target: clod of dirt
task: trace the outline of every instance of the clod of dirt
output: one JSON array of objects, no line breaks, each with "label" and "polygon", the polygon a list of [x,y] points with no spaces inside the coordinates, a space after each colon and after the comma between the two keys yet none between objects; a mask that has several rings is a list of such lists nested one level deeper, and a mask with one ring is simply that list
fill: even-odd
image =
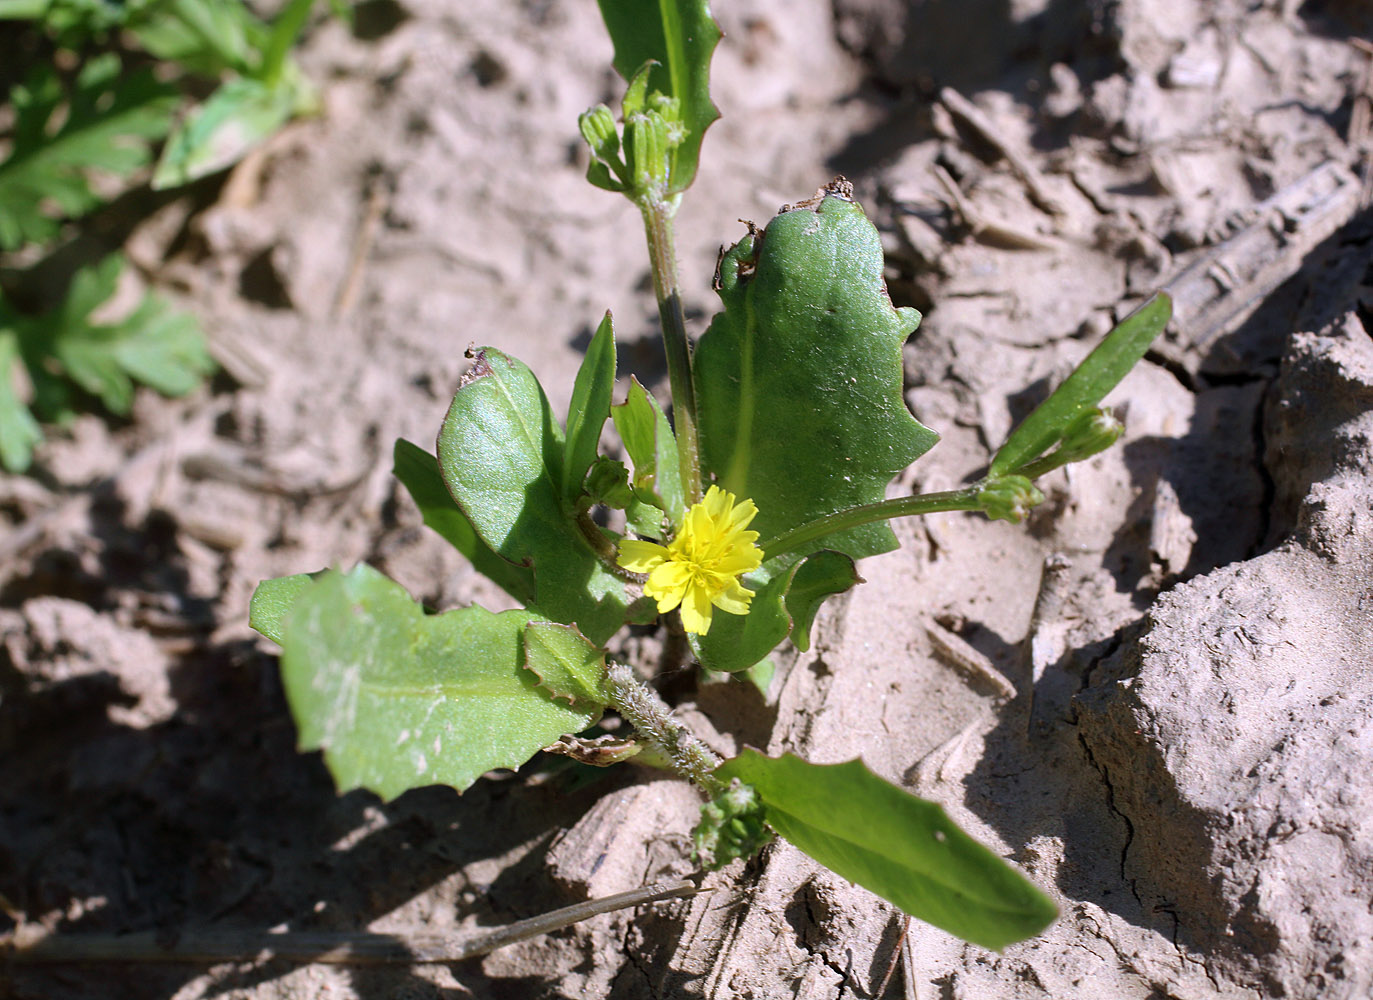
[{"label": "clod of dirt", "polygon": [[139,730],[168,720],[178,708],[170,693],[167,658],[147,632],[126,627],[83,603],[59,597],[38,597],[26,601],[18,611],[0,609],[0,645],[14,670],[24,679],[28,693],[60,697],[69,711],[106,701],[110,721]]},{"label": "clod of dirt", "polygon": [[1158,599],[1138,640],[1123,647],[1112,665],[1119,679],[1091,688],[1077,698],[1082,736],[1131,832],[1122,867],[1144,909],[1173,924],[1178,944],[1208,954],[1213,973],[1275,997],[1365,997],[1373,988],[1373,919],[1366,902],[1373,892],[1373,735],[1366,723],[1373,711],[1373,592],[1367,571],[1373,557],[1373,409],[1373,341],[1352,311],[1318,332],[1295,335],[1285,359],[1269,421],[1269,459],[1281,494],[1303,496],[1292,537],[1271,552],[1194,579]]}]

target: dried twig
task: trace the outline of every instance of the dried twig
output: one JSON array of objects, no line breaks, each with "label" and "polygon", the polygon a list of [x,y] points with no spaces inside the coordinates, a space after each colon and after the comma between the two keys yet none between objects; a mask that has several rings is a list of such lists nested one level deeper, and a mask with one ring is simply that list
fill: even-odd
[{"label": "dried twig", "polygon": [[982,681],[995,690],[998,695],[1007,699],[1013,699],[1017,693],[1015,686],[995,667],[987,657],[968,643],[959,635],[945,628],[936,621],[926,621],[925,626],[926,634],[936,655],[950,664],[962,670],[974,679]]},{"label": "dried twig", "polygon": [[1064,210],[1048,189],[1043,176],[1022,152],[1005,140],[993,123],[973,103],[951,88],[945,86],[940,93],[940,102],[983,140],[997,150],[1006,160],[1025,185],[1030,198],[1038,207],[1052,215],[1063,215]]},{"label": "dried twig", "polygon": [[874,992],[873,997],[879,1000],[884,996],[892,978],[896,967],[902,956],[905,946],[911,920],[910,915],[905,915],[901,927],[892,955],[880,984]]},{"label": "dried twig", "polygon": [[22,926],[3,950],[10,961],[31,964],[61,964],[103,962],[140,963],[207,963],[278,960],[311,963],[350,964],[412,964],[457,962],[518,942],[558,930],[597,915],[653,902],[690,896],[700,891],[696,882],[680,879],[649,884],[633,890],[572,905],[501,927],[444,933],[408,929],[388,932],[313,932],[195,931],[173,937],[161,932],[145,932],[123,935],[29,934]]},{"label": "dried twig", "polygon": [[348,268],[333,305],[332,318],[338,319],[348,314],[355,303],[364,267],[386,206],[388,191],[384,178],[373,178],[364,212],[352,245]]}]

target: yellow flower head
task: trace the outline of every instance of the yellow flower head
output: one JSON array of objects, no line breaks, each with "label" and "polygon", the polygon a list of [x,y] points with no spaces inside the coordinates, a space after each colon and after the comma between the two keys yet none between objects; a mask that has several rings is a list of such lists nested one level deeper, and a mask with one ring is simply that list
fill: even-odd
[{"label": "yellow flower head", "polygon": [[689,509],[675,538],[667,546],[629,538],[620,543],[617,564],[632,572],[649,574],[643,593],[656,600],[660,614],[680,606],[683,626],[688,633],[707,634],[715,606],[731,614],[747,615],[753,592],[740,585],[738,577],[760,567],[763,552],[755,543],[759,532],[745,530],[758,511],[753,501],[747,499],[737,504],[734,495],[711,485],[704,499]]}]

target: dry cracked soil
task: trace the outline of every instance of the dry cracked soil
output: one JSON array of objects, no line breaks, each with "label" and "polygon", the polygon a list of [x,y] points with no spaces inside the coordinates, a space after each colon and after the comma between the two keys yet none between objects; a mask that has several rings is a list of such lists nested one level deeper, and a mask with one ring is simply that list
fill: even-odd
[{"label": "dry cracked soil", "polygon": [[[1369,213],[1369,7],[1354,0],[722,0],[712,90],[724,116],[707,134],[699,180],[683,202],[679,240],[688,319],[697,334],[716,307],[710,279],[718,247],[843,172],[884,234],[892,299],[927,312],[905,352],[908,405],[943,441],[891,488],[948,489],[976,474],[1009,428],[1123,315],[1159,287],[1178,304],[1172,328],[1110,398],[1128,425],[1120,446],[1044,481],[1047,502],[1022,526],[948,513],[897,526],[903,548],[862,564],[866,585],[823,610],[812,650],[782,658],[767,697],[672,666],[659,686],[718,749],[796,750],[821,763],[854,758],[936,802],[1055,897],[1062,914],[1043,936],[991,954],[901,916],[781,843],[707,878],[698,896],[612,913],[460,963],[364,966],[241,956],[209,963],[0,963],[0,995],[31,1000],[171,998],[857,998],[885,998],[1364,999],[1373,992],[1373,231]],[[272,646],[247,628],[247,599],[262,578],[368,560],[432,608],[508,602],[428,530],[389,470],[394,439],[431,442],[473,343],[494,345],[532,365],[561,413],[595,321],[614,310],[623,373],[665,391],[646,258],[634,208],[587,185],[575,116],[618,93],[606,38],[591,0],[363,0],[352,28],[326,18],[311,26],[298,58],[325,95],[322,115],[294,125],[230,174],[149,203],[135,219],[78,233],[39,276],[121,243],[144,277],[202,317],[223,372],[186,400],[142,394],[128,422],[91,415],[49,435],[31,475],[0,477],[0,888],[7,924],[67,935],[359,931],[405,934],[496,925],[692,870],[688,838],[698,804],[689,787],[627,766],[590,776],[541,764],[456,792],[421,788],[386,804],[364,791],[337,796],[318,755],[297,753]],[[673,660],[674,645],[643,629],[616,650],[649,672]]]}]

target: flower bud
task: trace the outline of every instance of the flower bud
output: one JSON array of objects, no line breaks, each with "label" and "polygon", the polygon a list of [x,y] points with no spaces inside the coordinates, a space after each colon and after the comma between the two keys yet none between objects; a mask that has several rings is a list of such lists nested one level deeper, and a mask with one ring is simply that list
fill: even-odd
[{"label": "flower bud", "polygon": [[992,480],[985,485],[978,494],[978,500],[988,519],[1003,519],[1017,524],[1027,515],[1030,509],[1044,500],[1044,496],[1027,477],[1019,475],[1006,475]]},{"label": "flower bud", "polygon": [[614,509],[624,509],[634,498],[629,485],[627,467],[621,462],[599,455],[588,473],[585,485],[585,491],[594,501]]},{"label": "flower bud", "polygon": [[1068,426],[1054,455],[1062,464],[1081,461],[1104,450],[1118,440],[1124,431],[1124,426],[1107,408],[1093,408],[1083,413]]},{"label": "flower bud", "polygon": [[669,171],[670,144],[668,124],[661,115],[652,110],[627,117],[625,128],[626,135],[627,159],[633,189],[641,194],[665,190]]},{"label": "flower bud", "polygon": [[706,870],[715,870],[735,859],[750,857],[773,839],[773,835],[764,818],[764,809],[754,789],[734,778],[729,786],[701,808],[701,820],[692,834],[696,857]]},{"label": "flower bud", "polygon": [[603,104],[587,110],[579,117],[578,124],[582,135],[590,147],[594,156],[603,160],[613,160],[618,154],[620,147],[620,140],[615,119],[609,108]]}]

